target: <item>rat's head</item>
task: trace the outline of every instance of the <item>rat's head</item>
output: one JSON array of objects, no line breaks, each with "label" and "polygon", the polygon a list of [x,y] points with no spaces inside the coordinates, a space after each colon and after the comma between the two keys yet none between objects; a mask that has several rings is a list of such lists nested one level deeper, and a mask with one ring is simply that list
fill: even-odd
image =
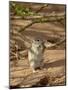
[{"label": "rat's head", "polygon": [[43,44],[43,41],[39,39],[34,39],[32,43],[32,46],[37,48]]}]

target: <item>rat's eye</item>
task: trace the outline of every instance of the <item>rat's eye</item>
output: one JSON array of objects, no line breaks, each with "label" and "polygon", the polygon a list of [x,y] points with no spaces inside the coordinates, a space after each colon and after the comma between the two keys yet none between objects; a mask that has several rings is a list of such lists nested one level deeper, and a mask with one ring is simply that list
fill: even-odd
[{"label": "rat's eye", "polygon": [[41,40],[36,40],[39,41]]}]

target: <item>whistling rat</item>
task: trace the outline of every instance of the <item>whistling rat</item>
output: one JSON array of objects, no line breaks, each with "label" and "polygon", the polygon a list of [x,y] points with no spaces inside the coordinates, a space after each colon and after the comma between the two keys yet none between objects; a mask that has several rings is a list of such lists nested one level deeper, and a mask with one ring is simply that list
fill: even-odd
[{"label": "whistling rat", "polygon": [[28,57],[30,65],[33,70],[34,73],[37,68],[41,68],[41,67],[43,63],[43,56],[44,48],[43,41],[39,39],[35,39],[37,40],[33,40],[32,45],[28,52]]},{"label": "whistling rat", "polygon": [[53,47],[63,42],[64,40],[59,41],[61,42],[55,43],[51,43],[47,41],[43,42],[42,40],[39,39],[33,40],[32,45],[28,52],[28,57],[31,68],[32,67],[34,73],[36,69],[41,68],[41,67],[43,64],[43,58],[44,48],[48,48]]}]

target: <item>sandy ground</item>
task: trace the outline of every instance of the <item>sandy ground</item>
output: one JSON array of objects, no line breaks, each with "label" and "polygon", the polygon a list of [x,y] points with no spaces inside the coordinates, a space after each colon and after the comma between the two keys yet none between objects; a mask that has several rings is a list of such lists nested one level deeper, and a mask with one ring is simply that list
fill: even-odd
[{"label": "sandy ground", "polygon": [[[28,85],[28,87],[32,86],[32,83],[33,85],[35,81],[35,83],[40,80],[38,79],[42,77],[40,76],[44,77],[44,75],[48,77],[48,76],[50,77],[46,79],[50,80],[48,79],[50,78],[53,79],[54,79],[54,81],[52,80],[46,84],[53,85],[51,84],[56,85],[64,85],[65,83],[65,51],[63,50],[45,50],[44,57],[45,58],[44,61],[44,67],[42,68],[43,69],[36,72],[33,74],[31,68],[29,66],[28,58],[27,57],[23,59],[25,60],[20,60],[17,62],[17,66],[12,66],[12,63],[10,66],[10,85],[14,86],[20,84],[20,87],[25,87],[23,86],[27,87]],[[30,83],[31,81],[31,85]]]}]

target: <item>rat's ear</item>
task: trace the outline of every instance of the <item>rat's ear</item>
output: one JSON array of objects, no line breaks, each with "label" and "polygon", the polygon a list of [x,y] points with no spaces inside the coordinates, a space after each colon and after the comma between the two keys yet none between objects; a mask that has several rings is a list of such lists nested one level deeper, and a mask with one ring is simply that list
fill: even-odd
[{"label": "rat's ear", "polygon": [[43,40],[42,45],[43,43],[44,48],[46,48],[46,42],[48,42]]},{"label": "rat's ear", "polygon": [[33,38],[32,43],[35,43],[35,40]]}]

